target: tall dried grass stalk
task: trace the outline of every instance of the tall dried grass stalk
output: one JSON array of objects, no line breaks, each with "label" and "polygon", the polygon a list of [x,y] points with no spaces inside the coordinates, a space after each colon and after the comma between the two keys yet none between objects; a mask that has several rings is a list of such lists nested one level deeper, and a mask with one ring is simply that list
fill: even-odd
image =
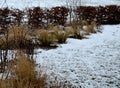
[{"label": "tall dried grass stalk", "polygon": [[18,26],[14,26],[8,29],[6,30],[8,30],[2,38],[1,44],[2,48],[6,49],[7,48],[13,48],[11,49],[17,48],[26,47],[24,46],[28,44],[26,43],[30,43],[28,42],[31,38],[30,33],[30,29],[29,31],[26,27]]},{"label": "tall dried grass stalk", "polygon": [[38,39],[40,43],[40,45],[45,46],[51,46],[49,45],[54,44],[55,40],[55,39],[54,35],[50,32],[46,30],[40,30],[38,35]]},{"label": "tall dried grass stalk", "polygon": [[0,88],[44,88],[46,83],[46,76],[44,75],[40,75],[39,73],[39,76],[36,70],[35,72],[35,63],[27,58],[25,54],[19,53],[18,54],[18,55],[14,62],[15,63],[9,63],[9,65],[13,65],[9,67],[12,67],[7,70],[10,70],[5,72],[10,72],[10,74],[8,78],[6,79],[1,79],[0,82]]}]

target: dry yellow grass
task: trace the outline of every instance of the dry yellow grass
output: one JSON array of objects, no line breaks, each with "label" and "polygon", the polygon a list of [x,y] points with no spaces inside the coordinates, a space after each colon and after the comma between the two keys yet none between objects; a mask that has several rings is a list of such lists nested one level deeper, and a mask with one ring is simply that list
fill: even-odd
[{"label": "dry yellow grass", "polygon": [[8,34],[9,32],[8,36],[9,35],[10,38],[11,36],[14,40],[21,39],[19,38],[24,39],[30,39],[31,35],[30,37],[30,30],[27,29],[29,28],[27,28],[23,26],[24,27],[20,26],[15,26],[11,28],[10,27]]},{"label": "dry yellow grass", "polygon": [[71,27],[67,27],[66,26],[65,31],[68,35],[70,37],[74,36],[75,34],[75,30]]},{"label": "dry yellow grass", "polygon": [[39,30],[38,35],[38,39],[41,45],[44,46],[51,46],[49,45],[54,44],[55,40],[55,36],[50,32],[46,30]]},{"label": "dry yellow grass", "polygon": [[30,59],[26,57],[25,54],[24,54],[20,52],[21,53],[17,53],[18,55],[14,63],[10,63],[8,64],[10,65],[12,64],[12,66],[10,66],[12,68],[7,67],[9,68],[6,70],[9,70],[5,72],[9,72],[8,71],[11,73],[13,73],[6,79],[1,79],[0,82],[0,88],[45,88],[46,80],[46,76],[41,74],[37,75],[39,74],[35,71],[35,64],[32,60],[28,60]]},{"label": "dry yellow grass", "polygon": [[88,29],[90,33],[96,33],[95,29],[93,28],[96,26],[92,25],[88,25]]},{"label": "dry yellow grass", "polygon": [[86,20],[82,20],[81,23],[81,25],[88,25],[88,22]]},{"label": "dry yellow grass", "polygon": [[19,26],[15,26],[13,27],[12,27],[8,29],[6,30],[8,30],[2,38],[1,43],[1,45],[4,49],[9,48],[20,48],[20,45],[22,47],[23,45],[23,48],[26,44],[28,39],[29,41],[31,39],[30,32],[26,27]]},{"label": "dry yellow grass", "polygon": [[61,43],[65,43],[67,38],[68,38],[68,33],[66,32],[58,26],[53,26],[48,30],[42,29],[36,30],[36,33],[38,37],[39,42],[40,40],[41,45],[46,46],[50,46],[52,44]]},{"label": "dry yellow grass", "polygon": [[96,25],[97,26],[96,22],[92,21],[93,22],[89,23],[86,21],[82,21],[81,23],[83,31],[85,32],[85,35],[89,35],[91,33],[96,33],[97,31],[95,29]]},{"label": "dry yellow grass", "polygon": [[[15,48],[19,48],[23,47],[21,48],[29,47],[29,43],[32,43],[34,41],[33,38],[35,38],[35,41],[34,44],[39,44],[46,47],[48,46],[55,45],[58,43],[65,43],[68,37],[71,37],[81,39],[85,37],[85,35],[88,35],[92,33],[96,33],[97,32],[96,27],[97,29],[97,25],[96,22],[92,21],[94,22],[89,23],[86,21],[84,20],[80,23],[73,22],[70,26],[65,27],[50,25],[48,26],[47,30],[45,29],[37,29],[31,32],[30,31],[28,28],[21,26],[15,26],[9,29],[8,34],[8,38],[4,36],[1,40],[0,38],[0,46],[2,49],[6,49],[6,47],[12,47],[13,49]],[[32,34],[32,38],[31,36]]]},{"label": "dry yellow grass", "polygon": [[60,43],[65,43],[68,37],[68,33],[63,30],[55,30],[55,34],[54,32],[57,42]]}]

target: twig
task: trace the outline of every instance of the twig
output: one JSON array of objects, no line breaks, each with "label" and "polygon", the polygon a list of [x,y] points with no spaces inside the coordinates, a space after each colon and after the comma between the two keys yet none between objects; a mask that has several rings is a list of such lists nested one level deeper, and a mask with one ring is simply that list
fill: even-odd
[{"label": "twig", "polygon": [[5,4],[6,4],[8,8],[8,5],[6,0],[5,0],[4,1],[1,7],[1,9],[4,5]]}]

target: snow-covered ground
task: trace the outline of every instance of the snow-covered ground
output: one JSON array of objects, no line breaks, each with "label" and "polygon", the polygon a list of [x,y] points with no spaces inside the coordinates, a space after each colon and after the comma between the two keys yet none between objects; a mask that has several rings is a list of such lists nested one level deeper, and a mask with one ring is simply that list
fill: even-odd
[{"label": "snow-covered ground", "polygon": [[11,7],[14,8],[24,9],[25,8],[37,6],[43,7],[47,7],[60,6],[65,4],[59,0],[6,0],[6,3],[5,0],[0,0],[0,7],[6,7],[7,6],[11,8]]},{"label": "snow-covered ground", "polygon": [[43,49],[36,50],[37,55],[36,56],[36,62],[42,64],[42,66],[48,67],[47,68],[47,74],[51,76],[57,77],[62,80],[66,80],[77,86],[82,86],[82,88],[120,88],[120,25],[104,25],[103,28],[102,33],[93,34],[87,37],[89,38],[81,40],[69,38],[67,41],[67,43],[65,44],[60,45],[57,49],[47,50],[41,50]]},{"label": "snow-covered ground", "polygon": [[[2,7],[6,7],[7,6],[11,8],[12,7],[13,8],[17,8],[22,9],[28,7],[40,6],[41,7],[45,7],[49,8],[47,7],[60,6],[66,6],[66,1],[68,1],[68,2],[77,5],[75,4],[77,3],[73,3],[77,1],[78,2],[80,1],[81,3],[81,5],[87,5],[88,7],[88,5],[92,6],[96,6],[103,5],[101,6],[108,5],[120,5],[120,0],[73,0],[74,1],[70,0],[0,0],[0,9]],[[78,3],[77,4],[80,5]]]}]

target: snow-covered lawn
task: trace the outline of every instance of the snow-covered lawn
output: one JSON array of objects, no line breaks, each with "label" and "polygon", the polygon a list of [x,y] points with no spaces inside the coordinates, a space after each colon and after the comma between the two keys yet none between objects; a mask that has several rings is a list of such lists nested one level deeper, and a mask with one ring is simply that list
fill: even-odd
[{"label": "snow-covered lawn", "polygon": [[[66,6],[66,1],[68,1],[70,4],[72,0],[6,0],[0,0],[0,9],[2,7],[6,7],[7,6],[11,8],[12,7],[13,8],[17,8],[22,9],[28,7],[26,8],[31,7],[37,6],[44,7],[45,7],[49,8],[55,6]],[[78,2],[79,1],[81,2],[81,5],[87,6],[85,5],[90,6],[96,6],[103,5],[101,6],[108,5],[120,5],[120,0],[74,0],[72,1],[75,1],[71,4],[75,4],[76,5],[74,2],[76,1]],[[78,3],[76,4],[80,5]],[[4,2],[6,1],[6,3]]]},{"label": "snow-covered lawn", "polygon": [[69,38],[67,41],[67,43],[65,44],[60,45],[57,49],[47,50],[41,50],[43,49],[36,50],[36,62],[42,64],[42,66],[48,67],[47,68],[47,73],[48,75],[58,77],[58,79],[70,81],[73,84],[78,86],[82,86],[82,88],[120,88],[120,25],[104,25],[103,28],[102,33],[93,34],[87,37],[89,38],[81,40]]}]

